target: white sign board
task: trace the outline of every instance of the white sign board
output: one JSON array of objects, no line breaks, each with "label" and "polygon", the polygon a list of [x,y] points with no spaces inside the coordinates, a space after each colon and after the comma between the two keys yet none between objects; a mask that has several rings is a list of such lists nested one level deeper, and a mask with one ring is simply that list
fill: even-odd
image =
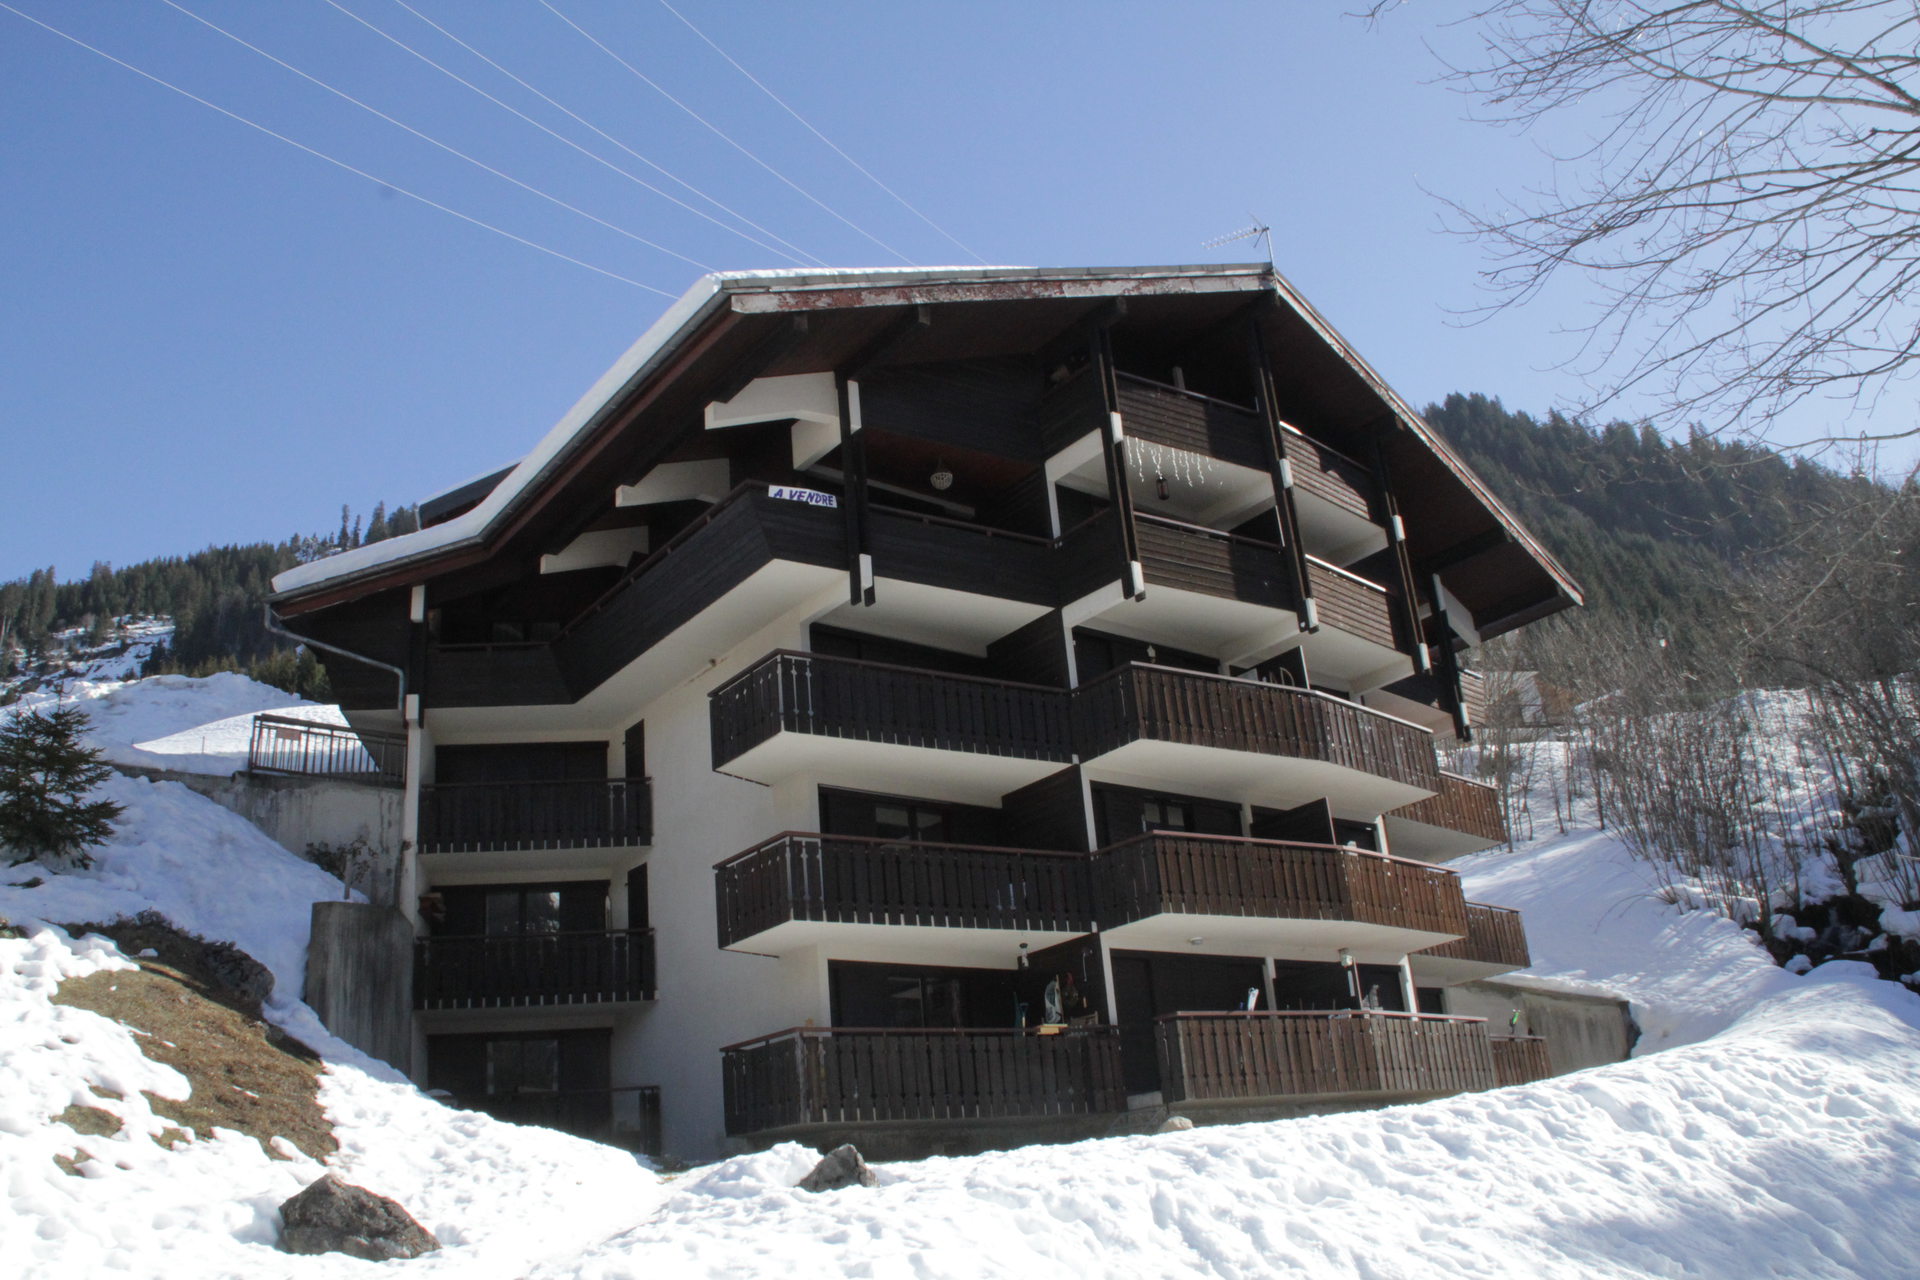
[{"label": "white sign board", "polygon": [[800,502],[820,507],[837,508],[838,500],[836,495],[804,488],[784,486],[769,486],[769,495],[773,498]]}]

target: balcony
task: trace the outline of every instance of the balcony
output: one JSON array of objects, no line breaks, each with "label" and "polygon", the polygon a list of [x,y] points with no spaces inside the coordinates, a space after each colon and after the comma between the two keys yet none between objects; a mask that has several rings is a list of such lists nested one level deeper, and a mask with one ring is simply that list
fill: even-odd
[{"label": "balcony", "polygon": [[1051,773],[1071,760],[1072,744],[1069,691],[784,650],[775,652],[713,691],[710,701],[713,768],[768,784],[802,771],[823,784],[924,794],[930,776],[943,780],[948,798],[986,803]]},{"label": "balcony", "polygon": [[247,770],[252,773],[321,777],[391,787],[405,785],[406,734],[379,732],[262,713],[252,718]]},{"label": "balcony", "polygon": [[1469,919],[1456,874],[1425,864],[1347,848],[1162,831],[1149,833],[1099,851],[1091,858],[1091,877],[1100,928],[1109,946],[1150,950],[1180,950],[1194,934],[1203,934],[1213,950],[1316,957],[1345,946],[1390,958],[1466,934]]},{"label": "balcony", "polygon": [[552,781],[440,784],[421,787],[419,842],[422,855],[516,851],[637,847],[652,843],[650,780],[643,778]]},{"label": "balcony", "polygon": [[[1012,954],[1016,939],[1038,949],[1089,932],[1092,927],[1083,854],[930,843],[904,843],[854,837],[788,832],[719,864],[714,868],[720,946],[749,945],[750,950],[773,954],[822,942],[858,947],[862,956],[916,963],[1004,965]],[[913,926],[913,936],[904,939],[887,926]]]},{"label": "balcony", "polygon": [[550,1128],[643,1155],[661,1155],[660,1097],[657,1085],[581,1090],[526,1090],[509,1093],[451,1095],[451,1106],[482,1112],[511,1123]]},{"label": "balcony", "polygon": [[1502,1087],[1530,1083],[1549,1078],[1554,1074],[1546,1041],[1540,1036],[1493,1036],[1490,1041],[1497,1084]]},{"label": "balcony", "polygon": [[535,1008],[617,1004],[653,1000],[655,993],[654,945],[651,929],[418,938],[415,951],[414,1008],[424,1010]]},{"label": "balcony", "polygon": [[1506,843],[1508,836],[1498,789],[1442,770],[1436,794],[1386,813],[1389,846],[1397,853],[1432,861],[1443,860]]},{"label": "balcony", "polygon": [[1494,1087],[1498,1080],[1493,1050],[1482,1019],[1374,1012],[1300,1013],[1176,1013],[1155,1020],[1163,1096],[1168,1104],[1354,1100],[1392,1101],[1429,1098]]},{"label": "balcony", "polygon": [[1372,470],[1356,460],[1314,440],[1294,428],[1283,424],[1283,441],[1294,485],[1295,505],[1305,546],[1336,563],[1345,564],[1385,548],[1388,540],[1378,516],[1382,506]]},{"label": "balcony", "polygon": [[[1308,585],[1315,600],[1318,631],[1301,635],[1301,594],[1295,587],[1293,561],[1276,542],[1242,536],[1156,514],[1139,513],[1134,522],[1147,592],[1139,601],[1111,592],[1104,603],[1075,610],[1076,620],[1143,640],[1224,656],[1244,666],[1296,645],[1305,646],[1315,679],[1345,680],[1362,689],[1410,675],[1413,664],[1394,626],[1394,596],[1387,588],[1312,556],[1307,561]],[[1118,564],[1114,516],[1107,515],[1069,532],[1061,541],[1062,599],[1076,602],[1114,580]]]},{"label": "balcony", "polygon": [[1409,959],[1417,982],[1432,985],[1451,985],[1528,967],[1532,963],[1521,915],[1516,910],[1468,901],[1465,906],[1464,936],[1416,951]]},{"label": "balcony", "polygon": [[[1342,813],[1375,814],[1407,804],[1439,789],[1439,772],[1430,733],[1416,726],[1341,698],[1262,682],[1133,663],[1081,687],[1074,695],[1075,738],[1081,756],[1102,780],[1200,794],[1232,794],[1264,806],[1286,809],[1324,796]],[[1274,769],[1267,757],[1288,757],[1295,767]]]},{"label": "balcony", "polygon": [[895,1029],[795,1028],[723,1049],[726,1131],[731,1135],[761,1135],[813,1128],[932,1121],[954,1123],[1037,1120],[1118,1112],[1125,1108],[1117,1031],[1111,1028],[1076,1029],[1053,1034],[1013,1029]]}]

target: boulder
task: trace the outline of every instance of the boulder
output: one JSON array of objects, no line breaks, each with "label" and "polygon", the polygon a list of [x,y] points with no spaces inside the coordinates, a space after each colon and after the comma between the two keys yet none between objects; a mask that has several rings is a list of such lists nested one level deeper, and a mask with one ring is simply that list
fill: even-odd
[{"label": "boulder", "polygon": [[329,1172],[283,1203],[280,1208],[283,1224],[280,1248],[287,1253],[309,1255],[337,1252],[372,1262],[416,1257],[439,1250],[441,1244],[395,1201],[347,1183]]},{"label": "boulder", "polygon": [[1175,1114],[1169,1116],[1157,1126],[1155,1133],[1171,1133],[1192,1130],[1195,1126],[1193,1121],[1187,1117]]},{"label": "boulder", "polygon": [[823,1192],[855,1185],[872,1186],[877,1183],[877,1177],[853,1145],[843,1144],[827,1154],[797,1186],[811,1192]]}]

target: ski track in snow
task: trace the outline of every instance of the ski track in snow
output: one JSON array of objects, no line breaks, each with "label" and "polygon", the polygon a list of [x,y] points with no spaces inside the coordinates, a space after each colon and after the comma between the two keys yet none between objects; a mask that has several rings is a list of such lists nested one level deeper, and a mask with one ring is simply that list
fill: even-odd
[{"label": "ski track in snow", "polygon": [[[1470,897],[1523,910],[1536,964],[1512,981],[1627,997],[1644,1032],[1634,1060],[1517,1088],[1368,1112],[880,1166],[881,1186],[814,1195],[793,1188],[815,1156],[791,1144],[662,1179],[628,1155],[569,1137],[447,1109],[327,1033],[298,999],[311,901],[338,896],[340,884],[178,783],[115,778],[104,789],[128,811],[90,872],[0,867],[0,913],[28,930],[0,947],[0,1259],[19,1276],[289,1277],[371,1275],[386,1264],[279,1254],[277,1205],[321,1172],[308,1158],[278,1159],[231,1131],[164,1151],[151,1138],[163,1128],[140,1091],[179,1097],[186,1079],[140,1054],[134,1033],[95,1014],[49,1002],[61,978],[129,965],[104,938],[73,939],[47,922],[95,920],[154,906],[186,929],[236,942],[276,974],[266,1015],[323,1052],[322,1100],[342,1145],[330,1167],[408,1207],[447,1247],[403,1266],[408,1274],[489,1277],[755,1277],[780,1272],[879,1277],[1094,1276],[1628,1277],[1898,1277],[1920,1274],[1920,997],[1844,961],[1796,978],[1773,966],[1745,932],[1715,914],[1677,910],[1614,838],[1589,828],[1459,862]],[[203,727],[290,702],[247,681],[162,679],[82,690],[103,747],[218,763],[231,746],[200,750]],[[83,1136],[49,1119],[72,1102],[113,1110],[125,1127],[112,1138]],[[54,1165],[54,1154],[80,1158],[76,1178]]]}]

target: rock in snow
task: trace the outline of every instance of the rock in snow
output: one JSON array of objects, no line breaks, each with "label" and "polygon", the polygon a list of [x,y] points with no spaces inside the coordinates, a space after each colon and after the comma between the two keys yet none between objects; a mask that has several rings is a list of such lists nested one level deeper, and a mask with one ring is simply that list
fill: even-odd
[{"label": "rock in snow", "polygon": [[439,1250],[440,1242],[395,1201],[343,1181],[329,1172],[280,1205],[284,1229],[279,1246],[288,1253],[313,1255],[336,1252],[371,1261],[414,1258]]},{"label": "rock in snow", "polygon": [[798,1185],[803,1190],[818,1193],[857,1185],[872,1187],[879,1180],[852,1144],[843,1144],[828,1153]]}]

